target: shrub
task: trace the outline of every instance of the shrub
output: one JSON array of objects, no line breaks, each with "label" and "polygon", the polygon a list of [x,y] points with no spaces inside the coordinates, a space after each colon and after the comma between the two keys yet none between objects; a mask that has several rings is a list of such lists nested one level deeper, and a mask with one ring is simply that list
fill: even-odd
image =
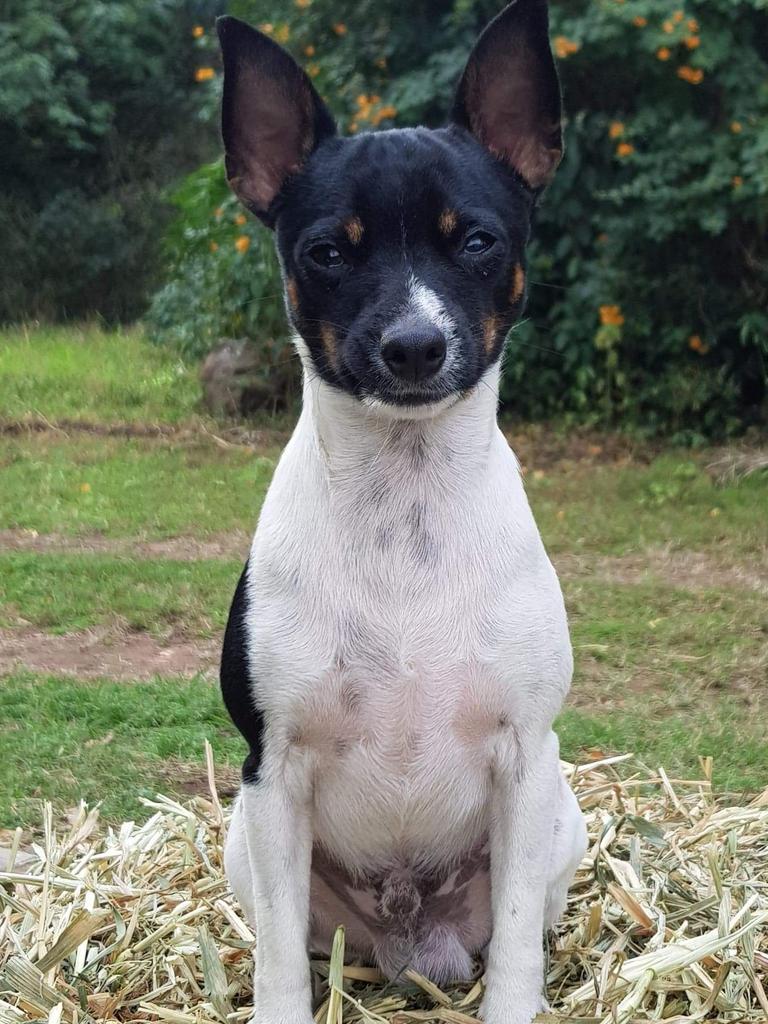
[{"label": "shrub", "polygon": [[111,320],[132,318],[144,310],[148,294],[157,284],[159,243],[169,210],[162,191],[167,183],[215,152],[215,132],[201,114],[211,110],[192,79],[199,45],[192,32],[196,19],[210,20],[218,0],[161,0],[149,5],[140,0],[68,0],[8,0],[0,17],[0,150],[4,156],[0,195],[0,322],[36,317],[79,317],[95,312]]},{"label": "shrub", "polygon": [[[620,421],[650,433],[667,432],[686,442],[731,434],[767,417],[768,304],[768,67],[764,31],[765,0],[551,0],[553,45],[560,64],[567,114],[565,160],[539,211],[536,241],[532,247],[528,317],[511,335],[502,395],[507,408],[527,417],[568,416],[602,422]],[[341,14],[336,0],[231,0],[230,11],[256,23],[294,51],[348,132],[420,121],[434,126],[445,119],[455,84],[477,30],[501,5],[483,0],[453,0],[451,7],[435,0],[362,0]],[[174,288],[180,316],[192,309],[187,325],[200,349],[229,327],[239,306],[238,332],[272,339],[279,330],[275,267],[260,230],[249,225],[242,228],[252,245],[245,259],[238,259],[229,243],[215,252],[200,249],[187,268],[176,258],[176,274],[158,300],[167,304]],[[221,189],[202,224],[181,196],[183,231],[210,245],[222,228],[212,211],[223,206],[227,233],[234,208]],[[197,308],[209,311],[194,326]]]}]

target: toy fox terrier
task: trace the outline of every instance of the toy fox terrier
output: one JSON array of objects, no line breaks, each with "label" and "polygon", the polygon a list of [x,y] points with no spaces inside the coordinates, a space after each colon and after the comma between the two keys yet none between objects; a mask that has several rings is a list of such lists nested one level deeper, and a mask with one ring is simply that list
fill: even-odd
[{"label": "toy fox terrier", "polygon": [[409,966],[437,982],[471,977],[475,955],[484,957],[486,985],[481,1012],[488,1024],[527,1024],[543,1006],[543,933],[563,911],[569,884],[587,846],[579,805],[561,774],[553,722],[571,682],[572,655],[561,591],[526,499],[518,463],[496,422],[500,361],[506,335],[523,310],[526,290],[525,249],[536,199],[554,173],[562,152],[560,88],[549,44],[546,0],[517,0],[502,11],[480,36],[460,81],[449,125],[438,130],[400,128],[343,139],[308,77],[277,43],[230,16],[218,22],[224,61],[223,128],[227,178],[244,205],[275,231],[288,312],[304,371],[303,412],[276,470],[230,613],[220,670],[224,702],[250,748],[224,856],[230,884],[255,930],[254,1024],[313,1024],[308,949],[327,952],[337,924],[345,924],[347,947],[392,977]]}]

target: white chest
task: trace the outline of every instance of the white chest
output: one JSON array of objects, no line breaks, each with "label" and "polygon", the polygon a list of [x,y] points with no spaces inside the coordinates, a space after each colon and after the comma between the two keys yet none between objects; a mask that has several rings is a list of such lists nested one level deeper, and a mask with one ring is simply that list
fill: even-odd
[{"label": "white chest", "polygon": [[443,434],[396,425],[381,438],[349,438],[341,452],[323,453],[307,416],[286,452],[266,502],[252,550],[249,579],[251,663],[258,705],[265,711],[269,741],[290,756],[312,756],[315,766],[315,834],[352,867],[396,855],[440,860],[455,854],[457,842],[470,847],[487,827],[487,799],[494,739],[502,731],[546,727],[556,714],[570,680],[571,656],[560,590],[534,524],[512,453],[499,432]]}]

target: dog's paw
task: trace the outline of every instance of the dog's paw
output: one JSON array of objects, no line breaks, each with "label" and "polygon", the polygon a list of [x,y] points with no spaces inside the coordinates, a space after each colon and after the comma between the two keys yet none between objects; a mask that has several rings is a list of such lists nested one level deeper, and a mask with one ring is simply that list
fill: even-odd
[{"label": "dog's paw", "polygon": [[288,1009],[266,1012],[263,1010],[255,1012],[249,1020],[249,1024],[315,1024],[312,1015],[308,1015]]},{"label": "dog's paw", "polygon": [[497,992],[487,992],[479,1007],[479,1017],[486,1024],[530,1024],[537,1014],[549,1012],[549,1004],[542,994],[532,999],[521,999],[520,994]]}]

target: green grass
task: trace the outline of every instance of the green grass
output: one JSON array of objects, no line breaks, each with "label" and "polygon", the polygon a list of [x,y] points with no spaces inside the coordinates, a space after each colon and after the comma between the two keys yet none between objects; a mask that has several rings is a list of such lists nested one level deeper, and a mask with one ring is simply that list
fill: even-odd
[{"label": "green grass", "polygon": [[[662,764],[674,774],[696,775],[699,754],[715,757],[715,784],[722,789],[755,791],[768,785],[768,745],[765,734],[768,669],[768,601],[738,578],[768,566],[768,472],[720,486],[705,472],[709,454],[670,449],[646,463],[562,461],[539,471],[531,458],[527,489],[547,546],[560,564],[577,662],[572,700],[559,721],[564,756],[577,760],[591,749],[634,752],[653,767]],[[178,561],[171,557],[151,558],[136,544],[177,540],[175,550],[190,556],[190,542],[253,529],[278,452],[219,446],[195,422],[198,389],[193,371],[145,343],[138,333],[106,334],[90,329],[0,333],[0,416],[7,421],[36,415],[51,421],[183,423],[189,428],[168,438],[130,438],[59,429],[0,437],[0,529],[35,531],[51,540],[45,552],[0,550],[0,627],[10,630],[28,626],[59,633],[112,624],[191,640],[220,634],[241,565],[231,557]],[[200,771],[204,738],[211,739],[221,764],[238,766],[244,749],[227,720],[216,688],[202,679],[122,683],[16,673],[0,681],[0,824],[37,821],[39,799],[50,798],[60,810],[81,799],[104,799],[105,815],[112,819],[144,814],[137,796],[184,788],[190,771]],[[57,543],[79,537],[84,551],[56,550]]]},{"label": "green grass", "polygon": [[32,625],[56,633],[63,633],[97,625],[117,624],[162,635],[174,627],[188,633],[205,636],[223,628],[232,593],[242,570],[242,564],[218,560],[178,561],[166,559],[135,559],[112,556],[69,554],[65,555],[0,552],[0,626]]},{"label": "green grass", "polygon": [[136,329],[106,332],[94,326],[78,328],[37,328],[29,332],[22,328],[0,332],[0,414],[5,419],[43,416],[50,420],[67,419],[103,423],[125,422],[178,423],[190,419],[199,412],[200,389],[195,368],[182,363],[177,356],[149,344]]},{"label": "green grass", "polygon": [[243,746],[225,712],[216,686],[202,679],[182,680],[172,678],[126,684],[107,681],[84,683],[65,678],[17,673],[3,680],[0,690],[0,823],[11,825],[38,820],[40,800],[51,799],[59,811],[77,804],[81,798],[92,804],[103,800],[103,812],[108,819],[119,820],[148,814],[138,799],[173,790],[189,779],[182,767],[191,762],[200,763],[205,739],[211,741],[218,763],[237,765],[242,762]]},{"label": "green grass", "polygon": [[683,715],[666,715],[663,705],[657,707],[653,700],[645,699],[620,712],[598,710],[592,713],[576,708],[565,709],[556,726],[561,742],[561,755],[568,760],[585,761],[585,751],[593,750],[606,753],[635,753],[651,770],[663,766],[671,777],[694,779],[703,778],[698,756],[712,756],[714,760],[713,785],[721,793],[758,792],[768,786],[768,745],[765,738],[764,720],[747,717],[726,699],[690,710]]},{"label": "green grass", "polygon": [[73,438],[47,433],[0,439],[0,529],[25,529],[45,533],[159,539],[182,535],[203,537],[229,530],[252,530],[276,462],[272,456],[255,456],[246,448],[223,450],[204,438],[182,442],[156,441],[82,435]]},{"label": "green grass", "polygon": [[642,551],[651,546],[668,545],[679,550],[728,552],[737,555],[768,551],[768,530],[759,510],[768,504],[768,474],[758,473],[739,481],[720,486],[706,471],[707,453],[701,453],[695,458],[682,449],[662,454],[647,465],[575,465],[558,467],[538,479],[529,473],[526,486],[537,520],[550,552],[617,554]]}]

